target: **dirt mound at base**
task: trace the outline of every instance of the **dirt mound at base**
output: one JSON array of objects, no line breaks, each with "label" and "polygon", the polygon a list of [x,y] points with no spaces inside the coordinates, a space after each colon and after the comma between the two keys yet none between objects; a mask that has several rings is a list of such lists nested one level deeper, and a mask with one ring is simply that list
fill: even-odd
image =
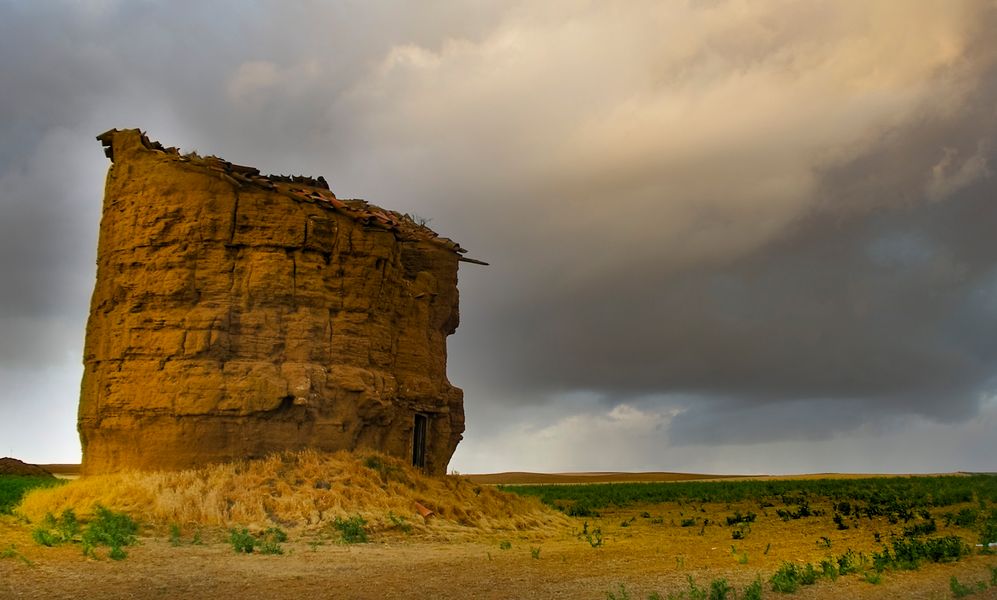
[{"label": "dirt mound at base", "polygon": [[[277,454],[260,460],[222,464],[178,472],[133,472],[85,477],[58,488],[31,491],[16,510],[33,521],[69,508],[85,519],[99,504],[148,523],[217,526],[282,527],[305,530],[322,528],[340,518],[362,515],[371,531],[399,528],[423,532],[443,532],[559,529],[567,526],[567,519],[533,499],[516,496],[454,476],[428,476],[396,459],[378,454],[301,452]],[[429,519],[422,516],[419,505],[433,512]]]},{"label": "dirt mound at base", "polygon": [[50,472],[39,466],[27,463],[17,459],[9,457],[0,458],[0,475],[20,475],[50,477],[55,477]]}]

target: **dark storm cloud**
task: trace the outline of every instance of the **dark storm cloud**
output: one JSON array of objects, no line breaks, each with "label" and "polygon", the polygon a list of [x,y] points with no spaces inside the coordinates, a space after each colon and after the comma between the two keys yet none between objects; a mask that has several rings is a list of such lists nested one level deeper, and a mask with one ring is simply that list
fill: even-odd
[{"label": "dark storm cloud", "polygon": [[[608,4],[487,2],[357,3],[8,3],[0,8],[1,70],[0,219],[0,360],[39,381],[80,353],[94,260],[105,160],[92,136],[111,127],[144,127],[157,140],[274,172],[324,174],[339,196],[357,196],[426,218],[493,266],[461,269],[462,327],[450,343],[450,378],[467,390],[468,443],[534,418],[563,458],[571,455],[569,414],[602,436],[650,418],[647,437],[682,444],[830,437],[863,421],[887,423],[912,414],[957,424],[973,415],[991,386],[997,360],[997,258],[993,241],[997,89],[993,3],[773,2],[717,2]],[[78,390],[68,386],[61,401],[71,422]],[[20,398],[0,392],[0,404],[12,405]]]},{"label": "dark storm cloud", "polygon": [[[683,409],[669,424],[674,443],[741,442],[824,438],[866,423],[914,413],[943,421],[960,421],[976,415],[980,401],[993,392],[997,367],[997,241],[989,232],[997,221],[997,180],[991,172],[997,140],[994,48],[987,32],[994,23],[994,8],[980,5],[979,23],[967,33],[963,55],[931,76],[931,85],[943,90],[963,89],[957,100],[917,105],[905,118],[873,133],[845,159],[813,164],[814,184],[797,195],[804,207],[761,244],[715,259],[710,256],[676,267],[670,247],[645,234],[668,210],[634,210],[626,194],[608,195],[602,201],[617,207],[582,244],[566,242],[572,258],[559,257],[566,263],[592,267],[597,277],[544,278],[547,289],[527,288],[499,308],[503,327],[489,330],[486,337],[507,362],[480,369],[498,388],[511,379],[524,390],[588,390],[601,394],[609,405],[623,402],[675,406]],[[751,211],[711,210],[708,202],[685,236],[706,235],[722,244],[725,234],[735,239],[752,219]],[[539,265],[563,252],[564,237],[534,247]],[[693,167],[697,176],[724,175],[725,165],[714,163]],[[642,183],[647,187],[668,185],[647,172]],[[759,198],[758,217],[765,218],[764,198]],[[735,198],[742,190],[731,185],[725,193]],[[742,180],[749,195],[753,182],[749,174]],[[758,139],[758,154],[764,156],[766,140]],[[661,204],[681,199],[662,193]]]}]

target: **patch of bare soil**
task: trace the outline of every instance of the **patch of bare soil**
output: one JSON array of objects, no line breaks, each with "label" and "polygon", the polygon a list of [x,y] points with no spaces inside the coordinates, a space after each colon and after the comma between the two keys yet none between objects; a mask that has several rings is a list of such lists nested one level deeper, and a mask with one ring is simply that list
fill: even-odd
[{"label": "patch of bare soil", "polygon": [[[744,540],[731,540],[731,529],[720,525],[681,527],[681,519],[691,511],[689,505],[661,504],[603,512],[601,517],[571,520],[576,529],[568,532],[490,534],[440,541],[398,533],[377,535],[371,544],[339,544],[331,531],[297,535],[284,545],[285,555],[236,555],[220,530],[204,532],[205,545],[191,544],[193,531],[184,530],[180,545],[172,546],[164,533],[144,536],[123,561],[85,559],[78,545],[47,548],[32,543],[29,526],[10,517],[0,518],[0,549],[11,548],[21,555],[0,559],[0,598],[316,598],[577,598],[606,599],[609,591],[619,594],[621,584],[634,600],[688,590],[688,576],[701,587],[722,576],[740,592],[758,576],[765,582],[765,598],[950,599],[949,579],[955,575],[963,584],[989,583],[997,556],[975,555],[953,563],[924,565],[916,571],[887,571],[878,585],[855,574],[805,587],[793,596],[771,592],[767,580],[783,561],[812,562],[850,550],[867,553],[879,549],[872,536],[875,530],[888,537],[891,525],[877,519],[846,531],[829,530],[824,522],[802,520],[783,521],[773,514],[760,514]],[[733,510],[759,509],[747,504],[695,506],[697,514],[716,522]],[[596,548],[582,533],[583,528],[602,533],[603,544]],[[996,598],[997,587],[989,587],[972,598]]]}]

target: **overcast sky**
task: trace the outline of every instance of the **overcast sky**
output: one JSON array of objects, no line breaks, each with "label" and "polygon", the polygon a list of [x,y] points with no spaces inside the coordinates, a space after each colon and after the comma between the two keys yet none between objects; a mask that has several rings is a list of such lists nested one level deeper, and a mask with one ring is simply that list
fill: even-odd
[{"label": "overcast sky", "polygon": [[383,2],[24,2],[0,1],[0,452],[36,462],[79,461],[75,424],[84,329],[93,282],[102,188],[108,162],[93,136],[110,128],[140,127],[161,142],[274,172],[324,175],[339,197],[356,197],[422,217],[493,266],[461,265],[462,325],[450,341],[449,379],[464,389],[468,429],[450,467],[462,472],[509,470],[663,470],[734,473],[840,471],[910,472],[997,469],[997,36],[997,1],[869,1]]}]

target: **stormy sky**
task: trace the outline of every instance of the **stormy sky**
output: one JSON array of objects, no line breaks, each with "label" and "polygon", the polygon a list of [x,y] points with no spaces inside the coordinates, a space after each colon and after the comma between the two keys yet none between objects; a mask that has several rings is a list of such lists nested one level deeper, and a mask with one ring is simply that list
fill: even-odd
[{"label": "stormy sky", "polygon": [[509,470],[664,470],[738,473],[838,471],[918,472],[997,469],[997,40],[997,4],[994,0],[814,2],[717,0],[597,2],[135,2],[96,0],[88,2],[0,2],[0,453],[38,462],[78,461],[75,426],[84,328],[92,286],[103,181],[108,164],[93,136],[109,128],[141,127],[155,140],[274,172],[325,175],[338,197],[357,197],[423,218],[492,265],[460,267],[462,325],[450,341],[449,378],[464,390],[468,429],[450,467],[462,472]]}]

